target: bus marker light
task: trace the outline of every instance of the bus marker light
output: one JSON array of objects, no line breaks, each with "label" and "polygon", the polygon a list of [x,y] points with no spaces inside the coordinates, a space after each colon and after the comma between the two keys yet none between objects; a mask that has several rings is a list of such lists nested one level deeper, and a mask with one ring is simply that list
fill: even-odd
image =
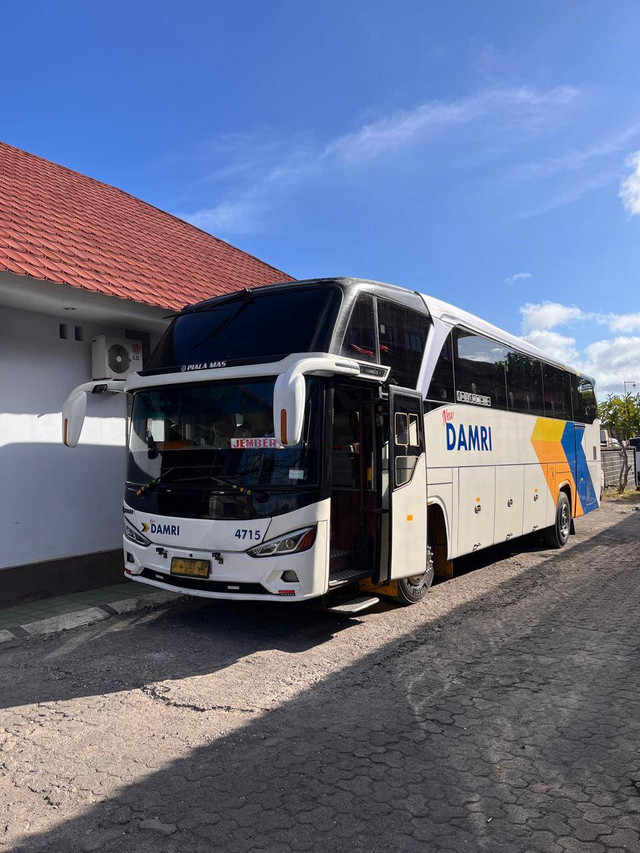
[{"label": "bus marker light", "polygon": [[283,445],[287,445],[287,413],[285,409],[281,409],[281,437]]},{"label": "bus marker light", "polygon": [[282,596],[287,596],[294,595],[296,594],[295,590],[291,589],[286,589],[284,590],[278,590],[278,594]]},{"label": "bus marker light", "polygon": [[413,514],[409,514],[408,516],[407,514],[407,521],[413,521]]}]

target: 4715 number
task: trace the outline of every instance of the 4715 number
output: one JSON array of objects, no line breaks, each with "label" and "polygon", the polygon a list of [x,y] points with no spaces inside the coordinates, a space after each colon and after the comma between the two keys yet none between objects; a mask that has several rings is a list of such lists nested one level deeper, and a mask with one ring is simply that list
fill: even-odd
[{"label": "4715 number", "polygon": [[239,539],[246,540],[259,540],[261,537],[261,530],[241,529],[237,529],[235,532],[235,537]]}]

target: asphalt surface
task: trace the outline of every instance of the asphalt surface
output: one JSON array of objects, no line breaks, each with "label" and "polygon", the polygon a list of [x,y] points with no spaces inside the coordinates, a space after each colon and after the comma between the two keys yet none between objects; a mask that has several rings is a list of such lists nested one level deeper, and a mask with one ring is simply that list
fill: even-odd
[{"label": "asphalt surface", "polygon": [[544,551],[532,540],[521,540],[457,563],[457,577],[436,585],[422,604],[408,609],[385,604],[355,620],[285,604],[245,605],[191,600],[51,636],[0,645],[0,851],[118,851],[192,853],[219,851],[510,851],[640,851],[640,595],[640,512],[631,504],[609,504],[577,523],[577,534],[562,552]]}]

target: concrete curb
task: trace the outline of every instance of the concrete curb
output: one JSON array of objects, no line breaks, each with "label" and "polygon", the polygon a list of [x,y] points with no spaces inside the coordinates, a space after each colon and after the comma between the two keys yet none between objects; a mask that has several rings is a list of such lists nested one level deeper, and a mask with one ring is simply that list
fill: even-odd
[{"label": "concrete curb", "polygon": [[38,636],[89,625],[102,621],[116,615],[123,615],[147,608],[155,607],[178,600],[184,596],[172,592],[160,591],[140,596],[128,598],[95,606],[0,630],[0,644],[32,636]]}]

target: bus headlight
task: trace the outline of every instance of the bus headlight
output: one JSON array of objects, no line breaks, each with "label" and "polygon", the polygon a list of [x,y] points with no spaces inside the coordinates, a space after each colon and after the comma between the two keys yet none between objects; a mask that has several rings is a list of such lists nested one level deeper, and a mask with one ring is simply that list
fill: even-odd
[{"label": "bus headlight", "polygon": [[312,547],[315,541],[316,535],[316,526],[297,530],[276,538],[247,550],[247,554],[253,557],[258,557],[277,556],[305,551]]},{"label": "bus headlight", "polygon": [[126,518],[124,521],[124,534],[127,539],[137,544],[145,547],[151,544],[151,541],[130,524]]}]

